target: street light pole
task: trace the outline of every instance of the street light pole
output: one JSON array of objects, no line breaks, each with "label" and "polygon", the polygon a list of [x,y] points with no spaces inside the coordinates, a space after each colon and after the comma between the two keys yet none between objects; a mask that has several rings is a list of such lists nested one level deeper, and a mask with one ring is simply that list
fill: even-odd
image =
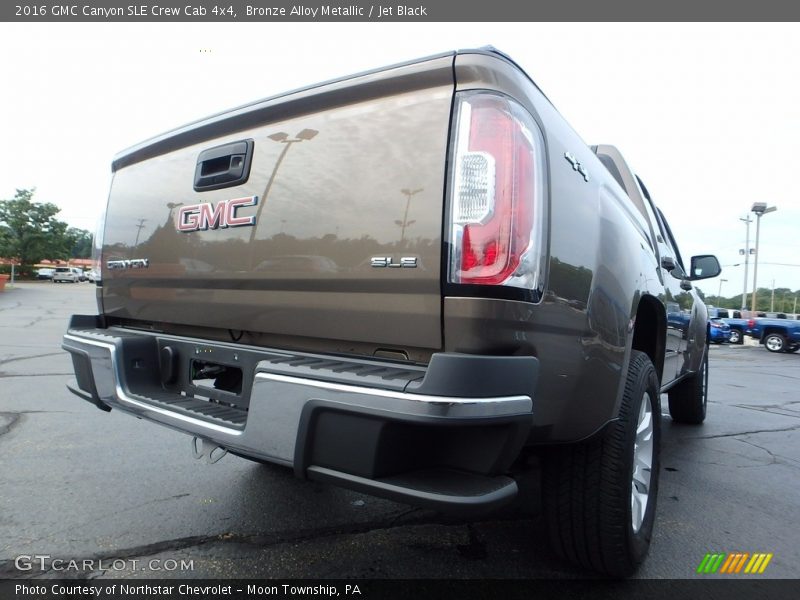
[{"label": "street light pole", "polygon": [[750,250],[749,245],[749,228],[752,221],[749,214],[744,218],[738,219],[746,223],[746,242],[744,250],[745,259],[744,282],[742,296],[741,309],[742,311],[746,310],[746,302],[747,288],[749,269],[749,254]]},{"label": "street light pole", "polygon": [[775,281],[773,278],[772,283],[772,290],[771,299],[770,312],[774,312],[774,305],[775,285]]},{"label": "street light pole", "polygon": [[721,301],[721,293],[722,283],[729,281],[726,279],[720,279],[719,282],[719,286],[717,300],[717,304],[719,305]]},{"label": "street light pole", "polygon": [[258,199],[258,203],[256,211],[254,225],[250,230],[249,241],[250,256],[249,257],[249,265],[251,269],[253,268],[255,249],[254,245],[256,234],[261,222],[261,215],[281,164],[292,145],[313,139],[319,132],[312,129],[303,129],[292,138],[286,132],[280,132],[266,136],[274,142],[285,144],[277,159],[262,195]]},{"label": "street light pole", "polygon": [[405,233],[406,227],[415,223],[415,220],[408,221],[408,215],[411,197],[424,190],[422,188],[414,190],[405,188],[401,190],[401,194],[405,195],[407,199],[403,221],[396,220],[395,223],[401,226],[401,236],[400,243],[402,244],[405,239]]},{"label": "street light pole", "polygon": [[755,213],[757,217],[756,224],[757,222],[755,248],[754,271],[753,289],[751,307],[753,311],[757,311],[757,272],[759,256],[760,220],[763,215],[777,210],[776,206],[768,207],[766,203],[761,202],[752,204],[751,211]]}]

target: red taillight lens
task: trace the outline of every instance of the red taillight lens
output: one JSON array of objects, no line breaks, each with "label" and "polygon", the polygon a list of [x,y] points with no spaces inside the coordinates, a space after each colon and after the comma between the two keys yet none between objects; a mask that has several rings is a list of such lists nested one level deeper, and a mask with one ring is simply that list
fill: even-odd
[{"label": "red taillight lens", "polygon": [[749,328],[751,329],[755,327],[756,324],[754,319],[749,319],[747,323]]},{"label": "red taillight lens", "polygon": [[451,240],[450,281],[464,284],[508,285],[536,290],[540,285],[542,233],[542,201],[544,185],[543,144],[541,133],[530,115],[510,98],[489,92],[460,94],[457,101],[455,150],[451,186]]}]

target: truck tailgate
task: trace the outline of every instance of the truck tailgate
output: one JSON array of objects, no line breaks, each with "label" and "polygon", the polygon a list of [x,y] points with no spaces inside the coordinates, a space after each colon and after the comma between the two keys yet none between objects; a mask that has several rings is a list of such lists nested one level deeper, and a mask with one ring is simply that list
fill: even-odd
[{"label": "truck tailgate", "polygon": [[[249,105],[188,126],[137,146],[117,157],[104,234],[102,303],[106,315],[121,319],[374,344],[386,348],[441,348],[441,236],[448,135],[453,88],[453,56],[443,56],[314,87]],[[203,191],[194,190],[199,175],[216,172],[213,160],[198,168],[201,153],[229,143],[252,140],[250,177],[242,184]]]}]

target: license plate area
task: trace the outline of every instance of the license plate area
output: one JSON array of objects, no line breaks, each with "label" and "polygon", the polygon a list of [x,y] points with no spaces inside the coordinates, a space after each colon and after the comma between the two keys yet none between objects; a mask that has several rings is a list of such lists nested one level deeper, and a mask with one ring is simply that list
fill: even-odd
[{"label": "license plate area", "polygon": [[159,370],[162,386],[165,391],[191,398],[245,410],[248,410],[256,364],[263,359],[263,355],[246,349],[236,349],[222,345],[200,343],[189,341],[159,338],[158,342],[159,350]]},{"label": "license plate area", "polygon": [[192,359],[190,369],[192,383],[195,388],[215,389],[229,392],[239,396],[241,395],[243,377],[241,368],[237,367],[213,362],[197,360]]}]

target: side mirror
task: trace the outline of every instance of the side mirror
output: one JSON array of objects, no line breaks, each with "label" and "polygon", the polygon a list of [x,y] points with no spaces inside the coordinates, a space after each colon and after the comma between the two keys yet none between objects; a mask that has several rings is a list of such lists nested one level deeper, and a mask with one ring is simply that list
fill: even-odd
[{"label": "side mirror", "polygon": [[693,281],[711,278],[718,276],[721,272],[721,267],[717,258],[713,255],[700,255],[691,257],[691,265],[689,279]]}]

